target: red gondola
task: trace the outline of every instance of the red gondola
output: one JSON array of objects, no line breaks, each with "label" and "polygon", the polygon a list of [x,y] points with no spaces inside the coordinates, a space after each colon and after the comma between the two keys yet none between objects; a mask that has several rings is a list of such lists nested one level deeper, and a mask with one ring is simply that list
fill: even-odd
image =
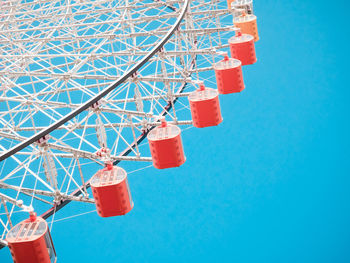
[{"label": "red gondola", "polygon": [[151,153],[154,167],[160,169],[168,168],[177,167],[181,165],[185,162],[185,158],[181,138],[181,130],[178,126],[167,124],[163,119],[161,125],[151,130],[147,136],[149,143]]},{"label": "red gondola", "polygon": [[220,94],[227,94],[234,93],[242,91],[245,87],[244,85],[241,65],[241,61],[228,57],[226,51],[224,54],[224,59],[214,64],[213,67],[214,68],[216,77],[218,90]]},{"label": "red gondola", "polygon": [[91,180],[91,187],[95,202],[98,214],[102,217],[107,217],[124,215],[130,211],[133,207],[133,203],[127,179],[127,174],[125,170],[119,167],[115,166],[114,167],[112,163],[108,163],[104,169],[100,170],[95,174]]},{"label": "red gondola", "polygon": [[220,109],[219,98],[219,94],[217,90],[205,87],[202,81],[198,89],[192,92],[189,96],[190,108],[194,126],[200,128],[212,126],[216,126],[222,122],[222,118]]},{"label": "red gondola", "polygon": [[246,65],[253,64],[257,61],[255,50],[254,38],[252,35],[246,34],[242,34],[239,30],[236,35],[232,37],[228,40],[230,47],[231,54],[232,58],[235,58],[241,61],[242,65]]},{"label": "red gondola", "polygon": [[53,263],[57,262],[56,252],[53,245],[52,240],[48,227],[47,223],[42,217],[37,217],[35,213],[31,213],[30,218],[25,220],[18,224],[9,231],[7,235],[6,240],[10,249],[13,259],[15,263]]}]

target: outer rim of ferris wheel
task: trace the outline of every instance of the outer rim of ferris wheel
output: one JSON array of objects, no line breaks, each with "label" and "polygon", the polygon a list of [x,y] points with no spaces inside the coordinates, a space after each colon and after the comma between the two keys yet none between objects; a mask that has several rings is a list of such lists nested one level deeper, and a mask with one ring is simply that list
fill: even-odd
[{"label": "outer rim of ferris wheel", "polygon": [[[110,85],[101,92],[80,106],[80,107],[66,115],[45,129],[35,134],[31,137],[24,141],[18,144],[0,156],[0,162],[8,158],[30,145],[47,135],[78,115],[82,112],[86,110],[101,99],[127,80],[130,77],[134,74],[145,64],[158,52],[161,50],[165,43],[169,42],[168,41],[178,28],[184,17],[187,11],[189,4],[191,0],[184,0],[183,8],[176,22],[161,41],[143,58],[133,67],[129,71],[125,73],[115,82]],[[172,8],[167,6],[169,8],[173,10]]]},{"label": "outer rim of ferris wheel", "polygon": [[[177,30],[187,12],[191,0],[184,0],[182,10],[174,25],[157,45],[133,67],[116,81],[110,85],[101,92],[83,104],[77,109],[68,114],[53,124],[26,140],[18,144],[0,156],[0,163],[33,143],[34,143],[59,127],[90,107],[112,91],[131,77],[145,64],[158,52],[159,52]],[[72,201],[67,199],[52,207],[41,215],[42,218],[47,219]],[[156,127],[152,125],[148,130],[144,131],[131,146],[133,148],[145,139],[150,131]],[[164,117],[180,97],[176,97],[164,107],[164,111],[160,114]],[[132,150],[129,146],[119,156],[127,156]],[[71,194],[78,197],[82,192],[82,188],[78,188]],[[179,88],[178,93],[183,91],[187,84],[185,81],[184,84]],[[173,11],[177,10],[170,5],[164,3],[167,8]],[[195,64],[196,55],[192,58],[191,67],[193,68]],[[88,189],[90,186],[90,179],[84,186]],[[0,249],[6,247],[7,245],[0,242]],[[122,160],[116,160],[113,164],[118,164]],[[183,1],[179,1],[180,4]]]},{"label": "outer rim of ferris wheel", "polygon": [[[20,151],[30,145],[37,142],[43,138],[48,134],[54,131],[58,128],[61,127],[61,128],[66,127],[64,124],[87,109],[92,108],[101,100],[103,104],[102,98],[114,90],[120,85],[125,83],[127,79],[131,78],[133,81],[133,74],[137,75],[136,74],[139,69],[149,61],[154,61],[151,59],[154,55],[155,59],[158,55],[157,52],[159,52],[159,58],[163,53],[162,47],[168,42],[171,42],[170,37],[178,32],[177,30],[185,16],[191,0],[181,0],[177,2],[171,2],[176,4],[180,4],[181,8],[175,8],[165,3],[160,4],[165,8],[171,9],[172,11],[176,11],[176,14],[173,14],[173,19],[177,21],[172,27],[172,23],[167,26],[167,30],[165,30],[161,33],[159,32],[160,36],[165,35],[162,39],[159,36],[158,43],[155,47],[153,43],[148,47],[153,49],[150,51],[145,51],[143,55],[133,62],[137,63],[135,66],[128,70],[120,78],[118,73],[115,79],[119,78],[118,80],[104,88],[101,92],[88,99],[88,101],[82,104],[76,104],[77,108],[57,121],[55,120],[54,124],[47,127],[39,127],[41,131],[33,135],[28,139],[21,139],[19,144],[12,148],[8,151],[4,148],[2,149],[8,152],[0,156],[0,161],[2,161],[13,155],[17,153],[20,154],[27,154],[27,152],[18,152]],[[197,54],[197,50],[192,52],[186,53],[189,57],[187,63],[187,71],[184,72],[181,83],[181,87],[176,86],[176,92],[173,91],[173,96],[169,97],[164,101],[166,105],[162,105],[162,108],[158,111],[159,117],[169,114],[171,118],[173,118],[175,124],[178,123],[178,125],[189,125],[193,121],[183,121],[177,122],[177,118],[175,114],[175,102],[181,97],[188,96],[189,93],[179,94],[183,93],[188,83],[196,83],[191,80],[191,75],[197,73],[197,77],[199,78],[197,64]],[[80,198],[80,199],[87,194],[86,189],[90,187],[90,180],[85,180],[85,183],[82,177],[82,184],[80,186],[76,184],[77,188],[74,188],[69,191],[75,190],[69,195],[73,195],[73,200],[63,196],[61,198],[55,199],[54,202],[51,202],[51,207],[41,216],[46,219],[52,215],[53,215],[59,210],[72,201],[75,201]],[[136,138],[134,133],[134,141],[123,151],[117,155],[118,159],[114,157],[114,165],[118,164],[122,160],[132,160],[133,157],[125,157],[130,154],[128,153],[135,152],[136,155],[135,147],[139,155],[138,145],[146,138],[148,133],[157,126],[159,122],[158,116],[154,121],[147,122],[147,125],[140,130],[141,134]],[[221,28],[221,22],[214,23],[215,28],[205,28],[201,29],[200,25],[198,29],[192,29],[192,26],[187,32],[187,34],[192,34],[192,40],[195,47],[197,48],[197,41],[199,38],[200,41],[200,34],[198,39],[196,33],[188,33],[192,31],[193,32],[199,32],[195,30],[202,30],[203,30],[203,34],[215,32],[216,29],[219,33]],[[216,47],[223,48],[224,46],[221,41],[209,46],[215,50],[210,49],[210,52],[214,52],[215,55],[220,53],[216,52]],[[146,161],[144,160],[150,161],[151,157],[143,157],[136,160],[142,161]],[[170,111],[173,107],[174,113],[174,119],[171,115]],[[218,10],[214,10],[214,12],[223,12],[219,8]],[[178,31],[179,33],[186,33],[186,30],[182,32],[182,29]],[[204,47],[203,50],[199,50],[199,52],[207,52]],[[203,68],[205,71],[210,69],[212,67]],[[90,198],[89,202],[93,202],[94,200]],[[205,10],[199,11],[199,13],[207,11]],[[118,101],[118,98],[112,102],[112,103]],[[2,248],[2,242],[0,242],[0,248]],[[188,22],[186,16],[186,27]],[[33,187],[33,198],[35,189]],[[171,50],[167,50],[164,54],[169,51],[172,52]],[[182,104],[181,99],[178,104]],[[191,14],[191,10],[187,13]],[[215,15],[217,13],[211,13]],[[203,70],[200,67],[199,70]],[[212,53],[206,54],[211,55]],[[153,1],[160,2],[155,0]],[[211,29],[212,31],[208,30]],[[11,189],[15,190],[14,188]]]}]

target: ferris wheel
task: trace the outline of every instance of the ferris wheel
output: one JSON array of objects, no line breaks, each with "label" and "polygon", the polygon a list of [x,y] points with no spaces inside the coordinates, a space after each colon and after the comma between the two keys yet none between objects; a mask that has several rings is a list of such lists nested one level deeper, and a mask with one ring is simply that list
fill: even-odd
[{"label": "ferris wheel", "polygon": [[[127,180],[127,173],[152,166],[160,170],[181,166],[186,160],[181,138],[183,131],[190,127],[199,128],[219,125],[222,121],[219,99],[219,95],[240,92],[244,89],[242,66],[256,63],[254,42],[258,40],[257,19],[253,12],[252,0],[174,0],[166,1],[98,0],[94,1],[50,0],[31,1],[21,0],[7,0],[1,2],[0,15],[0,234],[0,247],[9,246],[15,262],[38,262],[28,260],[28,255],[44,254],[41,262],[56,262],[56,255],[46,220],[71,202],[89,203],[101,217],[125,215],[133,208],[132,189]],[[23,243],[36,242],[38,250],[28,252]],[[122,167],[125,162],[132,162],[132,171]]]}]

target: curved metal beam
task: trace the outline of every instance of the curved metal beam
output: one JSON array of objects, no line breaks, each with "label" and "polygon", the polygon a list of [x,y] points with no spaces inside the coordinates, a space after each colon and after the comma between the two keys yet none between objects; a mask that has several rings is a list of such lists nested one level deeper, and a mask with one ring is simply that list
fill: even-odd
[{"label": "curved metal beam", "polygon": [[0,156],[0,162],[8,158],[46,135],[50,133],[82,112],[86,110],[102,98],[111,92],[135,73],[152,57],[159,51],[170,38],[178,28],[186,13],[189,5],[190,0],[185,0],[183,8],[179,17],[174,25],[171,29],[161,41],[137,64],[122,76],[114,83],[109,86],[101,92],[76,109],[70,113],[66,115],[45,129],[36,134],[24,141],[18,144]]},{"label": "curved metal beam", "polygon": [[[101,98],[106,95],[122,83],[133,74],[140,68],[153,56],[157,53],[170,38],[178,28],[186,13],[191,0],[185,0],[183,9],[180,15],[175,24],[169,32],[155,48],[143,59],[128,72],[123,75],[120,79],[85,104],[81,106],[46,129],[33,136],[27,140],[19,144],[11,149],[6,153],[0,156],[0,161],[2,161],[41,138],[52,131],[64,124],[64,123],[88,108],[97,101]],[[56,212],[71,202],[71,200],[63,200],[60,204],[56,205],[41,215],[44,219],[48,218]],[[138,144],[142,142],[147,136],[148,132],[154,128],[153,126],[151,129],[141,134],[137,139],[131,146],[133,149]],[[172,106],[170,101],[162,113],[162,115],[166,115],[168,110],[170,110]],[[127,148],[121,155],[124,156],[128,155],[131,151],[131,148]],[[78,197],[81,193],[81,190],[77,189],[71,194]],[[184,83],[182,87],[179,90],[179,94],[183,91],[187,84],[188,83]],[[8,245],[0,241],[0,250]],[[192,61],[192,68],[195,65],[196,55],[195,55]],[[86,188],[90,188],[90,181],[87,181]],[[175,7],[167,6],[171,10],[175,11]],[[172,103],[175,103],[178,98],[177,96]],[[113,164],[117,164],[121,161],[117,161]]]}]

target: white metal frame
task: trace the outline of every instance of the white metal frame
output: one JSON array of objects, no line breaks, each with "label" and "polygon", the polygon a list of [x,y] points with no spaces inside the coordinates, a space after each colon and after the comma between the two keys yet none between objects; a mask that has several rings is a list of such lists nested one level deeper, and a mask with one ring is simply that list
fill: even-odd
[{"label": "white metal frame", "polygon": [[[85,174],[86,166],[96,169],[105,162],[99,152],[104,146],[110,150],[109,158],[114,161],[152,162],[146,148],[138,144],[138,138],[157,125],[164,114],[169,122],[178,125],[192,125],[186,96],[197,87],[192,82],[204,78],[211,86],[214,77],[207,78],[205,72],[212,70],[211,64],[217,60],[219,50],[228,47],[226,39],[233,35],[232,14],[238,10],[227,8],[226,1],[212,0],[193,0],[176,32],[161,49],[135,74],[80,114],[58,127],[49,135],[22,149],[0,163],[0,243],[5,244],[4,238],[19,210],[33,206],[41,211],[58,205],[66,200],[90,203],[94,202],[87,189],[92,174]],[[183,9],[185,1],[133,1],[127,0],[101,1],[43,0],[32,2],[13,0],[0,3],[0,154],[6,153],[9,149],[41,131],[90,99],[120,78],[138,62],[143,59],[171,28]],[[131,152],[126,156],[121,154],[125,152]]]}]

